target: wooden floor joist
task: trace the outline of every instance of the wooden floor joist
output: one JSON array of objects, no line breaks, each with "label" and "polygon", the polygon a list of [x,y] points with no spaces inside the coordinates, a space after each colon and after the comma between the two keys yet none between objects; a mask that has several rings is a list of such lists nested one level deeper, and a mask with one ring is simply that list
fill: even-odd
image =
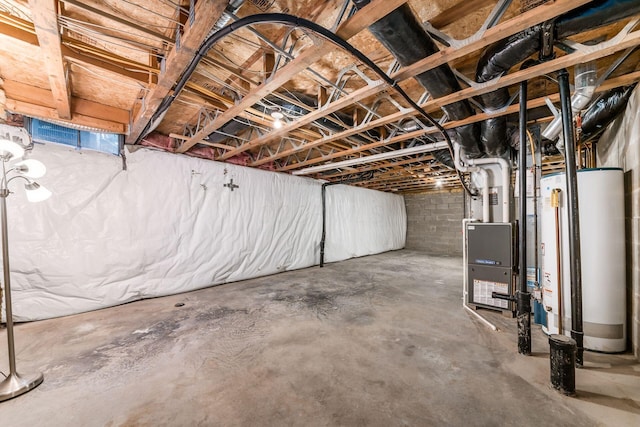
[{"label": "wooden floor joist", "polygon": [[50,86],[54,104],[59,119],[71,119],[71,113],[70,94],[67,68],[65,64],[61,49],[61,39],[58,23],[57,2],[53,0],[29,0],[29,4],[33,13],[32,16],[40,48],[40,53],[48,73]]},{"label": "wooden floor joist", "polygon": [[207,37],[222,14],[225,7],[224,2],[209,0],[200,0],[195,7],[193,24],[187,27],[184,34],[181,38],[180,44],[173,47],[167,56],[164,71],[159,77],[157,85],[144,99],[144,104],[132,124],[130,133],[127,137],[126,143],[134,143],[141,135],[163,100],[174,87],[177,81],[190,63],[198,49]]},{"label": "wooden floor joist", "polygon": [[[183,153],[187,151],[197,143],[232,119],[241,112],[255,104],[256,102],[270,94],[287,82],[295,75],[301,72],[327,54],[335,47],[329,43],[318,41],[315,46],[304,51],[273,75],[269,81],[250,92],[238,103],[223,113],[212,123],[208,125],[191,138],[183,143],[178,152]],[[374,0],[341,25],[336,34],[346,40],[347,40],[393,10],[407,1],[394,0],[390,1]]]}]

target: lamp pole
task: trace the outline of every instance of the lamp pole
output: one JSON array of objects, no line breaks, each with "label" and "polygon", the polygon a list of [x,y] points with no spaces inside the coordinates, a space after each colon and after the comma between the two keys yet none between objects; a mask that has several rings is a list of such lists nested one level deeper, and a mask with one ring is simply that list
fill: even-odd
[{"label": "lamp pole", "polygon": [[[33,389],[43,382],[44,377],[42,373],[37,373],[26,375],[20,375],[16,369],[14,331],[11,292],[7,215],[6,199],[10,193],[8,187],[7,172],[5,166],[10,157],[4,156],[2,159],[2,180],[0,186],[0,203],[1,223],[4,288],[7,339],[8,343],[9,375],[0,383],[0,402],[23,394]],[[26,179],[22,175],[17,177]]]}]

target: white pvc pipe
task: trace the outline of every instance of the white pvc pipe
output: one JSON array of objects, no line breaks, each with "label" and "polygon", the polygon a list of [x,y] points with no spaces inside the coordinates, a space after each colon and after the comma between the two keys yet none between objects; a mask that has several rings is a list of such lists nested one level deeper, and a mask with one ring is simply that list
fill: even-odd
[{"label": "white pvc pipe", "polygon": [[463,234],[463,307],[469,312],[494,331],[498,331],[498,328],[492,323],[478,313],[467,305],[467,298],[468,294],[467,290],[468,286],[468,280],[467,253],[467,242],[466,225],[471,222],[475,222],[477,220],[470,218],[465,218],[462,220]]},{"label": "white pvc pipe", "polygon": [[464,164],[461,158],[462,157],[460,145],[456,143],[454,146],[454,160],[456,169],[466,173],[471,172],[475,172],[482,176],[483,181],[482,194],[482,203],[483,209],[482,222],[490,222],[490,204],[489,181],[487,171],[477,166],[471,167]]},{"label": "white pvc pipe", "polygon": [[477,166],[494,164],[498,164],[501,168],[502,193],[502,222],[505,223],[510,222],[510,209],[509,205],[510,195],[511,173],[511,168],[509,162],[505,159],[498,157],[491,158],[469,159],[465,158],[463,154],[460,153],[462,160],[471,166]]}]

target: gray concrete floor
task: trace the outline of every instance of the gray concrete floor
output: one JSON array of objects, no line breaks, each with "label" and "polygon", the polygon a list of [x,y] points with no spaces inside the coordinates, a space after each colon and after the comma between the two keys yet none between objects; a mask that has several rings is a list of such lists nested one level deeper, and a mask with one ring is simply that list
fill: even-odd
[{"label": "gray concrete floor", "polygon": [[[211,288],[185,294],[137,302],[85,314],[19,325],[16,329],[19,371],[43,370],[45,383],[27,394],[0,404],[0,426],[249,426],[314,425],[379,426],[412,425],[418,426],[579,425],[640,425],[640,367],[630,356],[605,356],[588,353],[586,367],[577,373],[578,398],[567,398],[553,391],[549,385],[548,346],[542,333],[536,328],[533,357],[518,356],[515,347],[515,321],[483,310],[501,329],[494,333],[461,308],[461,259],[429,257],[420,252],[399,251]],[[6,371],[6,332],[0,330],[0,369]]]}]

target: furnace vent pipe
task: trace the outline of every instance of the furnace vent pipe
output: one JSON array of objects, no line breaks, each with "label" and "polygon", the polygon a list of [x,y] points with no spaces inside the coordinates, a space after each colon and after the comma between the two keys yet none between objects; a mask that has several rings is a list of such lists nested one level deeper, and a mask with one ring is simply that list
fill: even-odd
[{"label": "furnace vent pipe", "polygon": [[[575,81],[575,89],[571,101],[572,117],[577,114],[588,105],[592,98],[596,88],[596,64],[593,60],[592,62],[576,65],[574,69]],[[542,137],[551,140],[556,140],[562,131],[562,115],[558,114],[551,123],[547,126],[542,134]]]},{"label": "furnace vent pipe", "polygon": [[467,158],[464,153],[460,153],[461,160],[468,165],[471,166],[499,165],[501,170],[502,200],[502,222],[506,223],[510,221],[510,210],[509,203],[510,197],[511,167],[509,161],[501,157],[473,159]]},{"label": "furnace vent pipe", "polygon": [[486,170],[478,166],[468,166],[463,163],[461,157],[462,157],[460,144],[456,143],[454,147],[455,167],[462,172],[469,173],[473,172],[477,173],[481,176],[483,181],[482,192],[482,204],[483,208],[482,221],[486,223],[491,221],[490,214],[490,204],[489,181],[488,174]]}]

